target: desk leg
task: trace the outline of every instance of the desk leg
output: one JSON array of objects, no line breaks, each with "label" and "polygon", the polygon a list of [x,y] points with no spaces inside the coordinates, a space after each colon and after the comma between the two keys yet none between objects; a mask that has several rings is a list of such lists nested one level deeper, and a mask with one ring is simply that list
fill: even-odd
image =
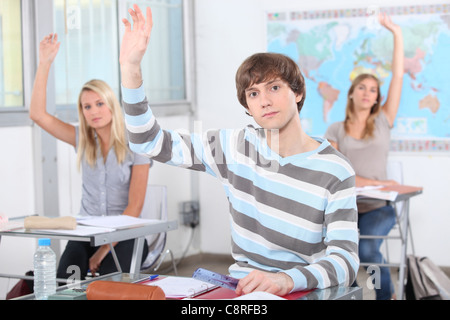
[{"label": "desk leg", "polygon": [[115,251],[114,247],[112,243],[109,244],[110,248],[110,251],[113,257],[113,259],[115,263],[116,267],[118,271],[118,272],[122,273],[122,270]]},{"label": "desk leg", "polygon": [[399,280],[398,299],[403,300],[404,298],[404,294],[406,270],[407,252],[408,229],[409,219],[409,199],[405,201],[403,208],[404,211],[402,215],[401,227],[402,231],[401,238],[402,236],[402,244],[400,260],[399,275]]},{"label": "desk leg", "polygon": [[133,251],[131,264],[130,269],[130,274],[139,274],[142,262],[142,255],[144,242],[145,238],[144,237],[140,237],[135,239]]}]

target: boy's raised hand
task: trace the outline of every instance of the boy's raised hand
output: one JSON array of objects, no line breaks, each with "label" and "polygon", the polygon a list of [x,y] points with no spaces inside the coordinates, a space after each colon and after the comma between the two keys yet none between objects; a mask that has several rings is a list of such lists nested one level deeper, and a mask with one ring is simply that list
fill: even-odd
[{"label": "boy's raised hand", "polygon": [[147,6],[146,13],[147,18],[146,19],[138,5],[134,4],[133,9],[129,8],[129,12],[133,21],[133,28],[130,22],[126,18],[122,19],[125,27],[125,31],[120,50],[120,61],[123,85],[128,88],[134,88],[139,87],[142,82],[142,76],[140,70],[140,65],[143,57],[147,49],[150,38],[153,22],[151,9]]}]

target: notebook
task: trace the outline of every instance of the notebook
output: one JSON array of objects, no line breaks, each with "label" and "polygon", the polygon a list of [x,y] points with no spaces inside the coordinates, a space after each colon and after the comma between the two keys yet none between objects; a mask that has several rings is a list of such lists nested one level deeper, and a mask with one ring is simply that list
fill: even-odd
[{"label": "notebook", "polygon": [[181,299],[189,297],[194,297],[201,294],[213,289],[217,287],[216,285],[210,284],[203,281],[192,278],[186,277],[173,277],[169,276],[162,279],[142,283],[145,285],[152,285],[160,287],[164,291],[166,298]]}]

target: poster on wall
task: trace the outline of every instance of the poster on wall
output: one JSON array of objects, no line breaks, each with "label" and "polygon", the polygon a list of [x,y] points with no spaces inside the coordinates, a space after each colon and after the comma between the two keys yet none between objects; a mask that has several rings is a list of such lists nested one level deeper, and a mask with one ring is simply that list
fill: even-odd
[{"label": "poster on wall", "polygon": [[371,73],[377,76],[381,83],[381,92],[385,100],[390,81],[393,44],[392,34],[378,23],[378,12],[387,12],[391,17],[393,22],[401,26],[404,38],[405,56],[405,73],[401,103],[393,130],[391,151],[427,151],[450,152],[450,59],[450,4],[430,5],[393,7],[370,7],[329,10],[303,11],[294,10],[266,13],[266,29],[267,51],[282,53],[292,58],[299,64],[306,81],[306,100],[301,115],[303,125],[308,134],[315,136],[322,136],[330,124],[344,119],[347,95],[352,80],[361,73]]}]

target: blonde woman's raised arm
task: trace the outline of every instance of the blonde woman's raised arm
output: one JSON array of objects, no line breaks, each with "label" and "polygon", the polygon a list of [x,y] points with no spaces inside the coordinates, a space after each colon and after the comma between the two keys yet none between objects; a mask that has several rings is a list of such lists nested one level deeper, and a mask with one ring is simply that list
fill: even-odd
[{"label": "blonde woman's raised arm", "polygon": [[54,116],[48,113],[46,109],[47,97],[47,85],[50,68],[58,52],[60,44],[57,40],[57,34],[50,34],[43,39],[40,43],[39,52],[39,63],[36,74],[31,98],[29,115],[32,120],[43,129],[56,138],[75,146],[76,144],[75,127],[58,119]]},{"label": "blonde woman's raised arm", "polygon": [[392,126],[396,117],[399,107],[403,83],[404,69],[404,48],[402,31],[400,27],[392,22],[391,18],[384,13],[379,16],[380,23],[387,29],[392,32],[394,40],[394,45],[392,63],[391,70],[392,68],[392,78],[390,84],[386,101],[383,107],[383,110],[391,126]]}]

